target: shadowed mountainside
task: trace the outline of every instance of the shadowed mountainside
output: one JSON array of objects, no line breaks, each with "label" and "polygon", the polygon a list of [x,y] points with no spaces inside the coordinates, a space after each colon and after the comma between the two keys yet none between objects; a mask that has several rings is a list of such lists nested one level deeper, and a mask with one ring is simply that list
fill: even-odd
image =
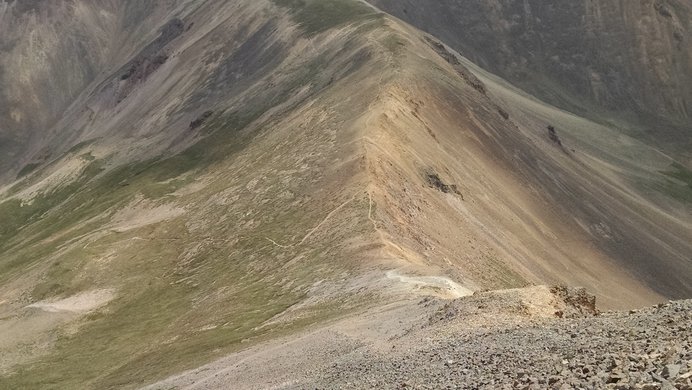
[{"label": "shadowed mountainside", "polygon": [[441,1],[391,0],[370,0],[372,4],[434,35],[483,68],[502,77],[526,91],[550,103],[603,123],[613,123],[648,142],[672,151],[686,163],[690,162],[690,130],[692,126],[692,23],[692,9],[689,2],[677,0],[650,0],[635,2],[582,0],[557,4],[538,0],[523,1],[513,0],[445,0]]},{"label": "shadowed mountainside", "polygon": [[127,1],[116,4],[110,1],[60,1],[56,2],[33,0],[22,1],[4,0],[0,4],[0,124],[0,171],[0,183],[12,179],[22,168],[43,163],[57,152],[64,151],[74,144],[81,124],[65,122],[66,114],[77,98],[95,82],[99,82],[124,58],[130,57],[158,33],[156,27],[163,23],[171,5],[159,5],[149,1]]}]

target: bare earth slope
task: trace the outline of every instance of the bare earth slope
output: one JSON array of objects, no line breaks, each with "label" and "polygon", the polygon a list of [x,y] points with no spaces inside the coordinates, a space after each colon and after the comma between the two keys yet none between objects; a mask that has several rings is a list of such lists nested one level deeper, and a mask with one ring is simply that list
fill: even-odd
[{"label": "bare earth slope", "polygon": [[[656,296],[685,297],[690,295],[690,204],[643,188],[640,181],[654,182],[672,159],[647,145],[583,118],[578,117],[539,102],[471,64],[442,45],[402,26],[399,33],[404,45],[394,61],[398,75],[385,83],[365,122],[371,192],[378,209],[376,225],[389,245],[386,252],[392,257],[407,259],[408,263],[445,270],[468,286],[500,288],[541,280],[554,282],[563,281],[590,287],[608,304],[656,301]],[[551,138],[548,126],[556,126],[559,134]]]},{"label": "bare earth slope", "polygon": [[411,297],[460,298],[475,291],[560,283],[584,286],[595,293],[604,307],[631,308],[692,295],[692,225],[690,171],[670,156],[636,137],[544,103],[474,64],[434,38],[361,2],[348,0],[174,1],[100,2],[67,0],[51,2],[0,1],[2,85],[5,111],[0,111],[0,145],[14,152],[0,167],[0,325],[0,388],[136,388],[267,341],[279,340],[344,318],[354,333],[364,332],[364,313],[389,308],[400,311],[377,319],[392,324],[406,317]]}]

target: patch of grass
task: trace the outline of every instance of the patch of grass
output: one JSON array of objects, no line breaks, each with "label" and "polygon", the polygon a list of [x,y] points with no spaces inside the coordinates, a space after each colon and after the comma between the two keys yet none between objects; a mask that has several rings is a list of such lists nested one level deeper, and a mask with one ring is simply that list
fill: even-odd
[{"label": "patch of grass", "polygon": [[366,5],[354,0],[273,0],[273,2],[279,6],[289,8],[294,19],[301,27],[307,35],[311,36],[341,25],[363,19],[366,17],[373,17],[379,15]]},{"label": "patch of grass", "polygon": [[28,175],[36,170],[41,164],[42,163],[30,163],[26,165],[18,172],[18,173],[16,177],[18,179],[22,178]]},{"label": "patch of grass", "polygon": [[51,266],[46,276],[45,280],[35,286],[31,294],[34,299],[38,300],[42,300],[52,296],[58,295],[64,292],[72,279],[73,269],[69,268],[59,261],[55,261]]},{"label": "patch of grass", "polygon": [[[314,272],[314,265],[327,262],[319,256],[332,257],[325,249],[317,247],[307,251],[305,260],[290,267],[277,256],[275,247],[266,243],[264,229],[246,237],[233,247],[212,245],[201,251],[183,266],[178,263],[185,246],[200,240],[186,230],[183,218],[121,234],[113,234],[92,243],[91,248],[118,247],[117,258],[110,262],[106,271],[109,278],[126,282],[118,291],[119,298],[101,312],[90,315],[77,334],[65,334],[59,339],[54,352],[11,376],[0,379],[0,388],[134,388],[177,372],[194,367],[238,349],[245,342],[255,342],[289,332],[341,313],[342,306],[315,308],[291,322],[258,327],[304,298],[306,289],[300,285],[311,285],[315,278],[324,278],[326,272]],[[89,265],[86,259],[97,257],[80,248],[66,253],[51,266],[49,282],[40,288],[51,294],[79,281],[76,274],[84,274]],[[306,219],[297,208],[276,222],[283,230],[271,225],[272,233],[279,235],[289,229],[307,230],[320,217]],[[135,237],[146,238],[130,246],[121,244]],[[253,258],[261,260],[261,269],[257,268]],[[295,257],[295,253],[284,257],[286,261]],[[332,271],[338,272],[338,265],[331,265]],[[300,283],[287,289],[284,284]],[[227,291],[221,297],[217,291]],[[85,286],[76,286],[76,292]],[[215,327],[204,330],[210,324]]]},{"label": "patch of grass", "polygon": [[[246,228],[223,222],[207,227],[200,237],[189,231],[184,217],[120,233],[110,232],[90,242],[89,247],[68,244],[82,235],[96,231],[109,220],[109,213],[132,200],[136,194],[145,193],[164,196],[180,182],[179,174],[202,168],[232,156],[232,151],[242,148],[243,138],[237,134],[238,127],[251,120],[257,113],[240,120],[237,115],[217,118],[198,154],[193,148],[176,156],[127,165],[99,175],[93,175],[68,197],[56,196],[51,210],[23,219],[24,226],[13,239],[19,249],[5,252],[0,267],[5,267],[9,258],[14,259],[14,269],[20,270],[51,258],[44,279],[31,292],[34,300],[59,295],[67,296],[102,285],[117,287],[118,298],[103,309],[86,317],[75,334],[62,334],[51,352],[10,376],[0,377],[0,388],[134,388],[182,370],[192,368],[236,350],[242,346],[297,329],[336,314],[339,310],[315,309],[293,321],[258,327],[304,298],[307,287],[330,272],[340,272],[339,264],[331,264],[328,270],[315,271],[315,264],[327,264],[335,257],[328,242],[311,248],[278,249],[266,240],[265,235],[280,240],[291,230],[303,235],[324,217],[324,212],[316,209],[310,214],[299,208],[282,208],[282,202],[265,204],[261,225]],[[187,248],[212,240],[191,258],[182,261]],[[105,266],[97,264],[106,252],[115,254]],[[257,173],[238,172],[239,181],[245,182]],[[304,256],[300,263],[285,265],[299,254]],[[240,242],[230,245],[224,240],[238,236]],[[248,197],[244,209],[253,204],[253,197]],[[93,170],[101,165],[95,160]],[[3,278],[8,273],[0,269]]]},{"label": "patch of grass", "polygon": [[[28,164],[21,169],[16,176],[15,180],[17,181],[7,192],[8,195],[13,195],[29,187],[37,181],[38,177],[33,177],[29,178],[27,177],[43,164],[47,162],[45,159],[41,161]],[[93,143],[93,140],[89,140],[78,143],[63,154],[63,157],[76,154],[85,147]],[[90,153],[85,153],[79,156],[86,161],[92,161],[96,158]]]},{"label": "patch of grass", "polygon": [[[322,60],[317,59],[294,71],[296,75],[279,90],[265,99],[247,102],[248,109],[214,115],[205,122],[201,129],[204,138],[182,152],[172,156],[157,158],[121,166],[102,175],[103,164],[88,153],[80,157],[90,162],[79,179],[48,193],[39,194],[28,205],[16,200],[10,200],[0,203],[0,248],[7,253],[12,249],[12,255],[0,259],[0,281],[12,275],[9,271],[30,265],[42,259],[38,253],[45,254],[44,250],[23,251],[17,248],[26,249],[39,242],[115,208],[116,205],[124,205],[138,194],[142,194],[149,199],[160,199],[174,192],[190,181],[193,177],[181,178],[183,174],[201,170],[228,158],[245,147],[256,134],[242,131],[270,108],[282,103],[296,91],[315,82]],[[86,141],[71,149],[70,153],[76,153],[92,141]],[[77,231],[86,232],[96,227],[92,223]],[[69,237],[64,237],[48,245],[53,247]],[[56,292],[56,287],[49,290]]]},{"label": "patch of grass", "polygon": [[383,38],[381,42],[384,48],[394,55],[399,54],[406,46],[406,42],[399,34],[392,33]]},{"label": "patch of grass", "polygon": [[[181,371],[195,366],[190,362],[201,362],[211,357],[218,357],[235,349],[243,340],[256,337],[258,333],[255,328],[275,315],[280,313],[298,301],[301,297],[294,294],[283,293],[275,287],[261,282],[254,282],[250,288],[237,295],[235,307],[226,307],[225,323],[218,328],[195,332],[190,330],[175,342],[162,345],[158,348],[140,354],[134,359],[127,359],[127,363],[117,369],[110,372],[98,385],[103,388],[118,388],[136,383],[142,384],[168,374]],[[172,302],[171,297],[166,297],[165,302]]]},{"label": "patch of grass", "polygon": [[[348,264],[333,259],[350,259],[339,246],[346,237],[307,241],[302,247],[278,248],[266,239],[271,238],[286,244],[295,244],[331,210],[317,201],[315,208],[281,200],[278,195],[290,186],[279,181],[286,175],[275,173],[274,157],[292,160],[284,148],[256,150],[247,146],[255,136],[277,130],[270,126],[252,126],[270,107],[277,107],[271,117],[291,108],[284,103],[308,86],[313,94],[331,82],[323,70],[326,59],[318,58],[291,70],[291,80],[249,101],[232,113],[215,113],[199,127],[202,140],[178,154],[125,165],[104,172],[100,160],[90,161],[88,171],[76,182],[41,197],[41,202],[25,205],[8,203],[5,215],[0,208],[0,216],[16,214],[15,228],[0,243],[0,283],[35,266],[45,277],[30,291],[33,299],[72,294],[94,288],[111,287],[117,289],[117,300],[80,320],[78,332],[62,334],[51,351],[10,376],[0,378],[0,388],[132,388],[198,365],[260,340],[276,336],[343,313],[344,305],[325,301],[322,306],[303,310],[295,320],[263,326],[268,320],[302,300],[314,282],[343,273]],[[169,201],[169,195],[201,173],[220,172],[222,179],[193,194],[176,197],[176,203],[186,206],[187,216],[122,232],[103,230],[113,214],[142,193],[148,199]],[[303,167],[294,174],[296,198],[309,202],[312,192],[299,193],[318,178]],[[213,199],[231,188],[236,196],[232,202],[219,204]],[[245,189],[244,184],[257,178],[265,189]],[[304,149],[308,140],[296,136],[293,142]],[[89,236],[87,248],[81,238]],[[243,164],[233,163],[237,155]],[[361,203],[361,211],[370,205]]]},{"label": "patch of grass", "polygon": [[[23,204],[19,199],[11,199],[0,203],[0,218],[3,222],[0,226],[0,248],[25,227],[40,222],[33,230],[43,232],[37,238],[42,239],[55,232],[100,213],[118,203],[127,200],[137,193],[141,193],[151,199],[157,199],[173,192],[185,184],[186,180],[172,180],[189,171],[204,168],[227,157],[244,146],[249,139],[240,135],[239,131],[259,116],[262,112],[256,112],[249,114],[242,114],[235,113],[217,118],[209,136],[177,155],[124,165],[97,177],[103,170],[103,164],[88,153],[79,156],[90,163],[78,179],[51,192],[38,194],[30,203]],[[69,213],[61,212],[69,209]]]},{"label": "patch of grass", "polygon": [[71,154],[75,154],[80,151],[87,146],[91,145],[94,141],[95,140],[87,140],[78,143],[71,147],[65,154],[67,155]]},{"label": "patch of grass", "polygon": [[80,154],[80,158],[85,161],[90,162],[95,160],[96,158],[90,153],[85,153],[81,155]]},{"label": "patch of grass", "polygon": [[2,222],[0,225],[0,248],[10,241],[10,239],[18,235],[25,226],[39,221],[43,219],[46,213],[63,203],[81,187],[99,173],[101,169],[98,163],[94,163],[89,165],[78,180],[69,184],[47,193],[42,193],[38,195],[29,203],[24,203],[18,199],[10,199],[0,203],[0,219]]},{"label": "patch of grass", "polygon": [[[55,388],[78,388],[123,389],[138,388],[162,377],[196,367],[199,363],[224,356],[239,350],[244,345],[282,336],[327,319],[338,317],[357,310],[359,306],[345,301],[320,304],[303,313],[296,321],[264,327],[259,332],[256,327],[287,309],[301,299],[300,295],[282,292],[259,281],[236,298],[241,307],[225,306],[216,310],[226,312],[222,325],[213,329],[181,332],[175,328],[186,311],[192,310],[191,293],[183,287],[164,288],[148,292],[127,305],[114,304],[116,313],[105,315],[92,315],[86,329],[74,336],[62,336],[59,349],[54,358],[42,360],[40,364],[9,377],[0,379],[0,385],[10,388],[34,389]],[[360,301],[359,305],[364,307],[367,301]]]},{"label": "patch of grass", "polygon": [[671,171],[661,172],[667,176],[668,176],[678,180],[684,183],[689,187],[692,188],[692,171],[688,169],[679,163],[676,162],[671,165]]},{"label": "patch of grass", "polygon": [[688,169],[684,166],[676,162],[671,165],[670,170],[660,172],[668,178],[665,184],[662,188],[662,190],[673,198],[686,202],[692,203],[692,171]]},{"label": "patch of grass", "polygon": [[483,255],[480,260],[484,270],[487,270],[487,275],[492,275],[492,277],[482,276],[481,278],[486,279],[484,282],[493,289],[503,289],[523,287],[526,286],[527,281],[519,274],[509,266],[501,259],[493,255]]}]

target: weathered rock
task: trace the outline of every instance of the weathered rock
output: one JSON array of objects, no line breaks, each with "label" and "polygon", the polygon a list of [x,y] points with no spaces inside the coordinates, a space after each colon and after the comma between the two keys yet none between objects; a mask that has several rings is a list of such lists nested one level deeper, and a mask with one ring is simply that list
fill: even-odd
[{"label": "weathered rock", "polygon": [[[418,341],[410,341],[417,347],[396,342],[397,347],[387,354],[353,362],[347,367],[341,366],[323,374],[323,379],[316,381],[319,388],[341,388],[345,377],[353,384],[350,388],[387,388],[393,379],[405,377],[410,388],[449,388],[453,384],[463,388],[494,389],[512,388],[517,389],[635,389],[640,390],[691,389],[692,369],[687,362],[692,354],[689,340],[692,340],[692,329],[679,329],[678,324],[692,323],[692,301],[676,303],[669,306],[638,310],[634,313],[616,312],[600,316],[589,314],[590,305],[577,304],[586,310],[581,317],[553,318],[537,321],[517,313],[519,321],[505,325],[471,326],[466,322],[470,313],[478,313],[478,300],[482,300],[485,312],[496,306],[481,293],[467,299],[468,309],[461,300],[449,302],[442,311],[432,315],[425,327],[425,336],[409,333],[412,338],[421,337],[427,341],[422,347]],[[356,369],[353,364],[357,367],[383,367],[370,371]],[[397,351],[409,349],[418,353],[397,354]],[[429,364],[440,360],[443,364]],[[678,363],[668,363],[672,359]]]},{"label": "weathered rock", "polygon": [[677,364],[669,364],[664,367],[664,368],[662,372],[662,376],[667,379],[675,379],[679,374],[682,367],[681,365]]}]

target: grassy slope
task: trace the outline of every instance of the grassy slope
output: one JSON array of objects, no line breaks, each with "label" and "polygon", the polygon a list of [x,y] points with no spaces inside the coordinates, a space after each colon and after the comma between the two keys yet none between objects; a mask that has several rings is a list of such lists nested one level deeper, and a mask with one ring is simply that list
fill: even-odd
[{"label": "grassy slope", "polygon": [[276,4],[289,10],[296,23],[300,26],[309,37],[337,26],[353,21],[354,19],[375,18],[379,17],[370,7],[358,1],[328,0],[271,0]]},{"label": "grassy slope", "polygon": [[[307,231],[319,222],[319,210],[307,214],[299,207],[286,207],[276,192],[266,193],[259,216],[267,220],[255,229],[243,229],[241,225],[253,222],[238,215],[242,209],[254,209],[256,199],[241,190],[230,220],[220,225],[207,220],[209,211],[199,210],[194,222],[211,224],[201,231],[192,234],[186,225],[191,220],[181,218],[121,233],[107,231],[86,239],[79,238],[105,228],[112,212],[127,205],[138,195],[157,202],[170,201],[172,193],[186,184],[188,179],[176,179],[172,172],[181,173],[209,162],[189,158],[189,151],[173,158],[123,167],[98,178],[83,176],[81,181],[37,198],[32,205],[22,207],[14,200],[2,202],[2,214],[13,234],[5,234],[3,243],[2,278],[6,281],[35,265],[47,266],[46,274],[30,293],[34,300],[55,296],[67,296],[89,288],[117,286],[119,298],[102,311],[90,315],[77,334],[62,336],[51,355],[0,381],[11,388],[55,386],[75,388],[100,377],[93,385],[100,388],[137,383],[185,368],[233,349],[241,341],[281,330],[270,326],[257,333],[254,328],[304,298],[307,288],[319,274],[310,274],[314,267],[323,264],[329,242],[299,250],[277,250],[264,237],[288,240],[285,233]],[[224,184],[230,187],[252,181],[253,172],[240,172],[232,163],[233,148],[220,147],[227,154],[226,161],[212,169],[231,169],[240,173]],[[185,199],[176,198],[175,203],[198,207],[225,186]],[[224,298],[201,306],[195,303],[221,291]],[[283,269],[286,262],[299,255],[307,258],[301,265]],[[198,333],[197,329],[212,324],[218,328]],[[97,265],[94,260],[108,258],[106,266]],[[314,314],[318,317],[327,314],[318,308]],[[330,272],[338,273],[339,267],[331,267]],[[222,215],[232,210],[217,210]],[[286,278],[297,283],[292,287]],[[238,147],[238,138],[231,145]],[[194,256],[187,256],[194,249]]]},{"label": "grassy slope", "polygon": [[668,171],[661,172],[667,177],[666,184],[660,189],[671,196],[684,202],[692,203],[692,171],[678,163],[673,163]]},{"label": "grassy slope", "polygon": [[[36,197],[30,205],[12,199],[0,203],[0,218],[6,222],[0,232],[0,282],[11,283],[30,269],[43,275],[29,293],[32,300],[68,295],[94,288],[116,288],[117,299],[79,322],[77,332],[62,330],[52,352],[0,379],[2,388],[127,388],[196,365],[257,340],[294,329],[346,311],[351,305],[336,299],[315,302],[292,319],[257,328],[266,321],[304,299],[315,282],[349,272],[353,264],[332,260],[353,257],[347,241],[360,235],[369,236],[365,200],[357,197],[338,212],[350,215],[345,226],[325,226],[326,233],[319,231],[302,245],[289,246],[321,222],[330,211],[349,199],[346,194],[317,198],[314,191],[324,188],[336,130],[345,123],[348,108],[331,113],[329,118],[301,128],[284,116],[260,117],[270,109],[293,98],[298,91],[308,88],[313,99],[332,93],[314,80],[324,66],[340,67],[317,57],[313,64],[296,70],[271,101],[253,102],[245,110],[213,115],[201,131],[209,136],[176,156],[129,164],[105,171],[102,160],[92,161],[77,181]],[[185,216],[120,232],[110,229],[111,216],[138,198],[157,204],[174,204],[186,209]],[[298,22],[312,35],[366,16],[361,7],[343,6],[336,20],[306,18],[306,14],[322,4],[289,4]],[[187,184],[205,183],[204,189],[185,192]],[[289,107],[296,110],[306,102],[298,100]],[[283,249],[271,243],[268,238],[288,245]]]}]

